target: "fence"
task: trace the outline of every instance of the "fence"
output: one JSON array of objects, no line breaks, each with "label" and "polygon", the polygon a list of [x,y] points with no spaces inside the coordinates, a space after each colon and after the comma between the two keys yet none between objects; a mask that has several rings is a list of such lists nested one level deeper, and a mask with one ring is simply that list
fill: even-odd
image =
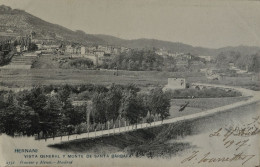
[{"label": "fence", "polygon": [[104,130],[98,131],[96,129],[92,132],[88,131],[90,132],[80,134],[76,134],[58,137],[46,140],[46,144],[58,144],[64,142],[69,142],[75,140],[88,138],[88,139],[100,137],[105,136],[114,135],[122,133],[124,133],[136,130],[141,129],[149,128],[159,126],[165,124],[169,124],[176,123],[180,121],[190,120],[212,115],[221,112],[228,111],[228,110],[260,102],[260,94],[257,92],[241,88],[232,87],[220,85],[215,85],[213,86],[227,88],[232,88],[239,91],[248,96],[252,96],[252,98],[245,101],[242,101],[231,104],[225,106],[219,107],[205,111],[189,115],[174,118],[165,120],[163,122],[161,121],[156,121],[149,123],[144,123],[133,125],[129,125],[125,124],[124,126],[115,127],[111,129]]}]

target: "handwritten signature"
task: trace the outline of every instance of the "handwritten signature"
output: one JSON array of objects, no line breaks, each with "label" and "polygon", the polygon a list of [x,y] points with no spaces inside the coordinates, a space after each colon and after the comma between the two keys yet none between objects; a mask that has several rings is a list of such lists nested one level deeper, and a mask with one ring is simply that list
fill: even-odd
[{"label": "handwritten signature", "polygon": [[197,159],[199,155],[201,155],[199,151],[194,151],[190,156],[184,159],[181,163],[185,163],[185,162],[193,160],[197,160],[197,163],[207,163],[224,162],[241,161],[242,161],[242,166],[256,155],[248,155],[241,152],[237,154],[235,154],[230,157],[211,157],[211,152],[209,152],[205,154],[203,154],[202,158]]},{"label": "handwritten signature", "polygon": [[[184,159],[184,160],[180,162],[183,163],[193,160],[197,161],[197,163],[208,163],[225,162],[242,161],[242,166],[246,163],[256,155],[250,154],[246,154],[242,151],[237,151],[239,150],[243,147],[250,146],[249,137],[257,134],[260,133],[259,125],[260,123],[260,116],[254,118],[253,119],[252,117],[253,121],[247,124],[240,126],[231,127],[227,129],[225,128],[219,128],[218,130],[211,133],[209,135],[210,138],[219,138],[226,149],[230,149],[231,147],[235,148],[235,153],[234,153],[228,157],[229,156],[217,157],[213,156],[211,152],[207,152],[206,154],[199,151],[194,151],[191,155]],[[242,141],[241,137],[243,137]],[[241,138],[236,138],[239,137]]]}]

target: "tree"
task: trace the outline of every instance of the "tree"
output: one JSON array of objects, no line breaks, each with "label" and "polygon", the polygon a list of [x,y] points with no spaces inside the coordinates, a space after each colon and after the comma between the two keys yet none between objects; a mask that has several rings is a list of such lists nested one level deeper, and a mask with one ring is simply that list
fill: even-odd
[{"label": "tree", "polygon": [[28,51],[34,51],[38,49],[38,46],[34,43],[29,43],[28,47]]},{"label": "tree", "polygon": [[17,105],[4,103],[6,104],[1,104],[0,113],[1,117],[0,118],[0,131],[9,135],[13,136],[17,133],[18,134],[27,135],[31,135],[35,134],[39,132],[39,119],[38,114],[35,113],[31,108],[27,107],[22,107]]},{"label": "tree", "polygon": [[170,100],[167,95],[163,92],[161,88],[157,88],[157,89],[152,90],[149,99],[149,109],[153,115],[158,114],[159,114],[162,121],[170,115],[169,113],[170,105]]},{"label": "tree", "polygon": [[20,123],[17,119],[20,111],[16,106],[12,105],[11,105],[6,108],[1,108],[0,111],[1,116],[0,119],[0,126],[1,132],[6,133],[8,135],[14,136],[15,133],[19,133],[17,126],[18,128]]},{"label": "tree", "polygon": [[92,114],[94,117],[94,122],[97,123],[106,123],[108,121],[107,104],[105,93],[95,93],[93,96],[92,100],[93,104],[92,102],[93,108],[92,106],[93,111],[92,109],[93,114]]},{"label": "tree", "polygon": [[24,103],[24,105],[31,107],[35,112],[39,114],[39,115],[41,118],[43,113],[43,109],[46,105],[46,102],[47,98],[43,91],[42,87],[35,87],[30,91],[24,91],[20,98],[19,99],[20,103]]},{"label": "tree", "polygon": [[62,91],[61,89],[58,93],[58,97],[61,102],[62,102],[63,106],[64,106],[67,101],[69,97],[71,92],[71,87],[70,89],[69,85],[65,85],[64,87],[63,85]]},{"label": "tree", "polygon": [[46,102],[46,106],[44,107],[44,111],[43,116],[42,116],[40,121],[41,125],[41,130],[42,130],[44,135],[50,134],[55,135],[57,131],[60,127],[61,125],[62,109],[62,105],[60,101],[55,97],[49,97]]},{"label": "tree", "polygon": [[123,107],[124,113],[125,118],[131,123],[129,124],[137,124],[142,118],[146,116],[147,113],[144,106],[143,99],[139,96],[137,96],[133,94],[130,94],[126,95]]},{"label": "tree", "polygon": [[222,52],[216,57],[216,66],[220,68],[228,68],[228,63],[229,63],[227,59],[227,55]]},{"label": "tree", "polygon": [[[40,126],[39,122],[40,118],[39,119],[39,114],[35,112],[32,108],[27,106],[24,106],[19,108],[20,109],[19,118],[15,119],[18,120],[19,120],[19,131],[23,133],[22,134],[26,135],[30,135],[39,134],[40,130]],[[18,116],[17,114],[16,116]]]},{"label": "tree", "polygon": [[121,113],[120,112],[121,103],[122,95],[122,88],[118,86],[114,85],[112,85],[110,89],[107,93],[106,99],[107,105],[107,119],[109,120],[113,120],[114,123],[115,121]]},{"label": "tree", "polygon": [[86,114],[87,110],[86,112],[87,105],[83,105],[81,106],[75,106],[74,108],[74,112],[70,118],[71,122],[71,124],[76,125],[82,124],[81,123],[86,121]]},{"label": "tree", "polygon": [[260,56],[256,54],[252,55],[252,63],[249,69],[251,71],[255,72],[259,72],[260,70]]}]

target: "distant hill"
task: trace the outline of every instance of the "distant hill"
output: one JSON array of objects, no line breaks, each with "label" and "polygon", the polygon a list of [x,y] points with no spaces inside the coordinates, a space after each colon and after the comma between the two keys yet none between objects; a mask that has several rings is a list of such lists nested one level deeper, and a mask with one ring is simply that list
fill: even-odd
[{"label": "distant hill", "polygon": [[252,46],[242,46],[230,47],[225,47],[217,49],[206,48],[202,47],[194,47],[190,45],[184,44],[182,43],[165,41],[153,39],[143,39],[127,40],[121,39],[113,36],[98,34],[100,35],[94,35],[97,37],[101,39],[106,43],[108,44],[125,46],[126,47],[139,49],[146,48],[164,48],[169,51],[173,52],[178,52],[191,53],[195,55],[204,55],[215,56],[221,53],[222,52],[230,52],[232,51],[241,53],[241,55],[249,55],[254,54],[258,52],[260,52],[260,47]]},{"label": "distant hill", "polygon": [[77,42],[87,44],[99,43],[103,43],[102,39],[100,39],[94,36],[95,35],[84,34],[83,35],[81,31],[76,31],[76,32],[56,24],[49,23],[22,10],[14,9],[12,9],[9,7],[3,5],[1,6],[0,7],[0,26],[1,30],[5,30],[9,29],[21,35],[27,35],[31,33],[31,32],[35,32],[37,38],[45,38],[73,42]]},{"label": "distant hill", "polygon": [[87,34],[84,32],[79,30],[77,31],[73,31],[71,30],[56,24],[49,23],[22,10],[14,9],[7,6],[2,5],[0,8],[0,37],[1,35],[1,31],[12,30],[16,34],[23,35],[27,35],[31,33],[31,32],[35,32],[37,38],[44,38],[53,39],[57,41],[72,42],[81,43],[87,45],[95,45],[99,44],[108,45],[124,46],[130,48],[139,49],[148,48],[163,48],[173,53],[178,52],[190,53],[196,55],[203,55],[216,56],[222,52],[235,51],[239,51],[242,55],[246,55],[253,54],[260,51],[260,47],[250,47],[246,46],[230,47],[226,47],[218,49],[212,49],[201,47],[194,47],[190,45],[185,44],[176,42],[163,41],[154,39],[143,39],[127,40],[118,38],[113,36],[105,35],[97,35]]}]

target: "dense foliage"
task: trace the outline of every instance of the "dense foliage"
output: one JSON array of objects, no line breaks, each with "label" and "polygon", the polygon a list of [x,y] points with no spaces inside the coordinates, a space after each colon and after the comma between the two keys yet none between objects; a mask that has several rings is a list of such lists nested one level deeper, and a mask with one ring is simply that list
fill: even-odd
[{"label": "dense foliage", "polygon": [[190,97],[197,98],[209,98],[226,97],[235,97],[243,95],[240,92],[231,90],[226,90],[218,88],[202,89],[196,88],[195,89],[191,88],[189,89],[176,90],[172,91],[170,90],[166,92],[166,93],[169,98],[192,98]]},{"label": "dense foliage", "polygon": [[154,51],[150,50],[132,50],[128,52],[124,52],[117,56],[113,59],[111,61],[107,61],[102,64],[101,67],[104,68],[112,68],[112,69],[116,67],[121,70],[143,71],[154,70],[161,71],[164,65],[163,66],[163,61],[164,61],[162,56],[157,55]]},{"label": "dense foliage", "polygon": [[[12,136],[17,135],[27,135],[42,134],[41,136],[45,138],[47,137],[58,136],[62,134],[69,134],[82,132],[82,124],[88,125],[84,132],[89,131],[89,126],[93,124],[94,129],[100,124],[107,126],[109,121],[113,126],[117,120],[123,119],[127,121],[131,124],[137,124],[147,116],[148,111],[153,115],[157,114],[160,115],[162,120],[169,116],[169,111],[170,101],[161,89],[157,89],[147,94],[143,94],[137,93],[140,89],[133,85],[121,86],[123,85],[112,85],[108,88],[103,86],[90,84],[86,85],[73,86],[69,85],[55,86],[51,85],[47,86],[35,87],[32,89],[16,93],[10,92],[1,92],[0,99],[0,132],[5,133]],[[85,99],[86,103],[79,105],[73,105],[72,99],[75,95],[79,95],[83,92],[88,92],[89,96]]]},{"label": "dense foliage", "polygon": [[260,54],[259,52],[255,54],[247,55],[241,55],[241,53],[239,52],[229,51],[231,52],[223,52],[219,54],[216,58],[216,64],[218,68],[227,68],[229,67],[229,63],[234,63],[235,66],[243,70],[247,70],[250,72],[259,72],[260,70]]}]

